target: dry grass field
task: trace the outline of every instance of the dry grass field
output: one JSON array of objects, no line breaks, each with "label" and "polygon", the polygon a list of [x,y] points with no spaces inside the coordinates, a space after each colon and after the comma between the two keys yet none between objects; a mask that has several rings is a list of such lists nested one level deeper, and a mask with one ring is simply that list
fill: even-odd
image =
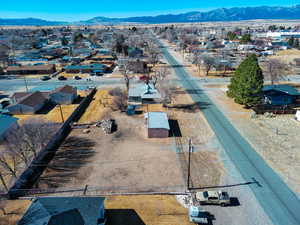
[{"label": "dry grass field", "polygon": [[149,196],[142,195],[138,196],[115,196],[106,198],[105,206],[107,210],[108,220],[108,225],[191,225],[188,218],[188,210],[181,206],[177,201],[175,196],[161,196],[157,195]]},{"label": "dry grass field", "polygon": [[5,205],[4,208],[6,214],[4,214],[3,210],[0,210],[0,225],[16,225],[26,211],[29,206],[30,206],[31,202],[32,201],[26,200],[16,200],[6,201],[2,200],[0,200],[4,202],[0,202]]},{"label": "dry grass field", "polygon": [[108,113],[109,113],[110,109],[109,105],[110,106],[112,102],[112,96],[109,95],[109,90],[103,89],[102,90],[98,90],[94,97],[94,99],[86,110],[85,112],[79,121],[79,123],[89,123],[96,122],[102,119],[102,117]]}]

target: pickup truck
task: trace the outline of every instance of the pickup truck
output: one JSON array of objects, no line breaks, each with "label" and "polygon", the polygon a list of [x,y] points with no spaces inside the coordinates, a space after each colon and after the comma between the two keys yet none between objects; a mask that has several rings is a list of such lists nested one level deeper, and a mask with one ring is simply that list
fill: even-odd
[{"label": "pickup truck", "polygon": [[206,191],[202,192],[197,192],[196,194],[196,198],[198,202],[202,205],[207,204],[217,204],[223,207],[229,205],[230,205],[230,198],[227,192],[217,191]]},{"label": "pickup truck", "polygon": [[198,224],[208,224],[209,221],[208,220],[206,212],[204,211],[200,208],[195,206],[191,206],[189,209],[189,218],[190,222]]}]

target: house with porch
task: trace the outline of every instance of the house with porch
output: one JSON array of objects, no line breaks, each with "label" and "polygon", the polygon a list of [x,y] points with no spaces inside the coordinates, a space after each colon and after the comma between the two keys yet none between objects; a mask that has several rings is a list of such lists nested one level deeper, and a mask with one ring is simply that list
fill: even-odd
[{"label": "house with porch", "polygon": [[285,85],[265,85],[263,88],[263,103],[270,105],[277,106],[285,106],[293,104],[300,98],[300,92],[295,88],[289,85],[283,84]]}]

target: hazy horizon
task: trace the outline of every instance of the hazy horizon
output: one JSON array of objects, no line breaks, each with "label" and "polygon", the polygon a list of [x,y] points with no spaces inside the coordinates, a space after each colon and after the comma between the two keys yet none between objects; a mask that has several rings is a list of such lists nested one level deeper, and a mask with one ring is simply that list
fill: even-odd
[{"label": "hazy horizon", "polygon": [[154,16],[162,14],[174,14],[183,13],[191,11],[207,11],[220,8],[266,6],[292,6],[300,3],[298,0],[273,0],[271,5],[268,0],[234,0],[229,2],[224,0],[219,0],[217,5],[215,2],[196,2],[192,0],[186,0],[183,4],[183,2],[167,0],[163,1],[156,0],[152,0],[150,5],[146,3],[139,3],[142,1],[135,0],[127,1],[115,0],[115,4],[111,4],[107,2],[102,3],[98,0],[85,0],[84,4],[74,4],[73,1],[67,0],[63,2],[56,0],[44,0],[42,5],[38,0],[25,1],[17,0],[13,2],[6,2],[1,4],[0,14],[0,18],[4,19],[27,18],[36,18],[53,21],[60,21],[71,22],[90,19],[94,17],[102,16],[104,17],[119,18],[141,16]]}]

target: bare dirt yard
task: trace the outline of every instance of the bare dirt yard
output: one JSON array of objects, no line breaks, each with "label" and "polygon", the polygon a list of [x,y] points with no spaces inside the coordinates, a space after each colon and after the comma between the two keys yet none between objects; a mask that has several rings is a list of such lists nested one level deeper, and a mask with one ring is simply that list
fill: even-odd
[{"label": "bare dirt yard", "polygon": [[245,109],[226,96],[226,86],[222,85],[206,85],[205,90],[213,100],[217,103],[220,108],[232,122],[235,126],[249,142],[253,145],[256,150],[266,161],[282,178],[294,191],[300,194],[300,173],[296,172],[300,170],[300,154],[299,150],[300,140],[299,136],[300,130],[300,122],[294,121],[294,115],[278,115],[274,118],[270,118],[260,115],[255,118],[251,118],[252,111]]},{"label": "bare dirt yard", "polygon": [[42,183],[55,187],[60,187],[69,188],[89,186],[97,189],[97,193],[118,192],[162,191],[184,191],[184,183],[181,176],[180,166],[178,165],[176,153],[173,149],[171,138],[161,140],[157,139],[149,140],[146,137],[144,122],[143,117],[130,117],[126,115],[116,112],[111,115],[115,119],[118,126],[118,131],[111,135],[105,135],[100,128],[90,128],[90,134],[84,134],[82,129],[74,129],[67,140],[61,147],[57,155],[42,178]]},{"label": "bare dirt yard", "polygon": [[[171,130],[175,123],[176,135],[165,139],[147,139],[146,134],[146,128],[143,114],[131,116],[118,112],[112,112],[111,116],[117,123],[117,132],[108,136],[99,128],[91,126],[88,134],[83,133],[83,129],[74,129],[59,150],[56,156],[41,179],[41,187],[67,188],[83,188],[86,184],[92,193],[118,193],[151,191],[156,192],[182,192],[186,190],[188,147],[188,141],[192,137],[194,151],[191,163],[193,172],[191,184],[196,187],[214,186],[219,184],[221,175],[224,171],[216,149],[210,143],[216,138],[201,113],[186,93],[179,89],[171,105],[164,110],[169,114]],[[108,94],[108,90],[99,90],[96,95],[94,100],[81,119],[82,123],[98,121],[105,108],[101,103],[104,97]]]}]

